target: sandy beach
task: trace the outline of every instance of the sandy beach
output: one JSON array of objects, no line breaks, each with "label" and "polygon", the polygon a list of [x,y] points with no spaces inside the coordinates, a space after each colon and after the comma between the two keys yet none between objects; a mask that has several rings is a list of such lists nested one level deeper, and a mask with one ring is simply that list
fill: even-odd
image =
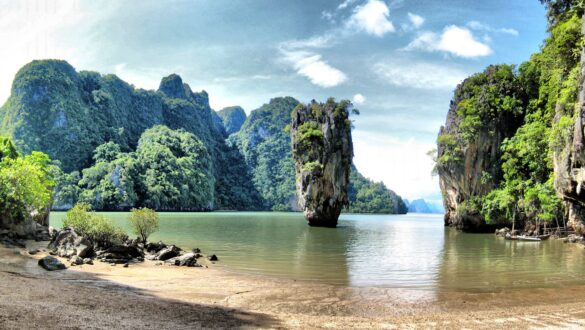
[{"label": "sandy beach", "polygon": [[[499,328],[585,328],[585,312],[582,295],[585,287],[519,290],[505,293],[473,293],[409,291],[383,288],[353,288],[235,273],[210,264],[208,268],[188,268],[163,265],[148,261],[125,268],[98,262],[94,265],[71,267],[66,271],[46,272],[37,266],[37,260],[46,254],[30,255],[23,249],[0,248],[0,329],[112,329],[116,328],[139,329],[250,328],[355,328],[359,329],[464,328],[476,329]],[[35,244],[42,247],[44,243],[29,242],[29,247]]]}]

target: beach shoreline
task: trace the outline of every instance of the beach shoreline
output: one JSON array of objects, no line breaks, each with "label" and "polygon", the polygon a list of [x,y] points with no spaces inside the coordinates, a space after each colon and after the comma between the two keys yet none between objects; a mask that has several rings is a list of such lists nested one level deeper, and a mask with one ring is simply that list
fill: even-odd
[{"label": "beach shoreline", "polygon": [[0,306],[0,325],[4,328],[96,328],[159,328],[163,329],[216,328],[433,328],[515,328],[538,327],[576,328],[585,327],[585,312],[582,307],[584,300],[580,295],[584,287],[513,290],[505,293],[477,293],[455,292],[434,293],[400,290],[389,288],[355,288],[245,274],[219,269],[213,266],[193,268],[158,265],[154,261],[132,264],[127,268],[99,262],[95,264],[72,267],[64,271],[46,272],[35,264],[46,253],[41,253],[31,256],[23,249],[0,248]]}]

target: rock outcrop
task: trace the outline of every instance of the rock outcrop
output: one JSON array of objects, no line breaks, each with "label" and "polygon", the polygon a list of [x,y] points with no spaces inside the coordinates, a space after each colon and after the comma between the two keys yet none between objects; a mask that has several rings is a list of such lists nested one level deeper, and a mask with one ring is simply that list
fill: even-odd
[{"label": "rock outcrop", "polygon": [[353,148],[351,134],[351,123],[348,110],[350,103],[346,101],[336,102],[330,99],[325,103],[318,103],[314,101],[306,105],[302,104],[297,107],[292,115],[291,131],[293,140],[293,157],[295,164],[297,194],[306,219],[311,226],[335,227],[341,210],[349,204],[348,192],[349,178],[353,155]]},{"label": "rock outcrop", "polygon": [[[502,84],[499,66],[490,66],[484,72],[471,77],[462,82],[457,88],[448,113],[445,126],[441,127],[438,139],[437,169],[440,180],[440,187],[442,192],[445,211],[444,221],[446,226],[453,226],[461,230],[478,232],[483,231],[493,232],[494,228],[487,224],[479,212],[468,204],[462,207],[463,203],[471,201],[475,197],[481,197],[488,193],[502,181],[501,159],[501,152],[500,148],[504,139],[511,137],[522,124],[522,114],[502,111],[493,116],[482,113],[482,107],[490,108],[483,94],[494,86]],[[467,109],[462,109],[462,105],[469,107],[478,107],[476,114],[481,123],[475,127],[470,128],[468,123],[462,124],[463,115]],[[511,94],[515,93],[514,88],[506,92]],[[470,104],[471,99],[480,104]],[[468,130],[474,133],[469,134]]]},{"label": "rock outcrop", "polygon": [[[585,121],[585,45],[581,49],[577,105],[575,106],[575,115],[572,108],[567,109],[558,101],[555,110],[555,119],[556,123],[562,116],[573,117],[574,121],[572,132],[568,137],[568,141],[561,150],[554,150],[554,158],[555,188],[564,201],[566,210],[567,224],[581,234],[585,234]],[[585,18],[582,19],[582,33],[585,34]]]},{"label": "rock outcrop", "polygon": [[[71,266],[88,265],[92,265],[94,259],[114,265],[117,264],[123,264],[126,268],[129,264],[141,262],[145,260],[160,260],[170,265],[192,267],[201,267],[197,260],[205,257],[198,248],[194,248],[191,252],[187,253],[180,248],[174,245],[167,245],[162,242],[155,243],[153,242],[141,243],[139,239],[129,239],[125,242],[121,244],[108,244],[107,247],[94,245],[85,238],[77,233],[73,228],[66,228],[61,230],[52,230],[52,237],[48,245],[49,253],[54,256],[68,259]],[[60,261],[55,258],[51,257],[39,262],[39,266],[49,270],[49,268],[60,269],[66,266],[59,266]],[[217,261],[218,259],[214,254],[208,257],[212,261]],[[40,252],[31,250],[28,253],[32,255]],[[0,232],[0,243],[4,243],[2,236]],[[25,247],[24,242],[18,246]]]}]

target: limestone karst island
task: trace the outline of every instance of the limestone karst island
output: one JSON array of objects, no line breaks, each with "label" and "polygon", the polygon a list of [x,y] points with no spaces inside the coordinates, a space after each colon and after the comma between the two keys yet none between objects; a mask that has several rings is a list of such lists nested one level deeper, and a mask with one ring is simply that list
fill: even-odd
[{"label": "limestone karst island", "polygon": [[116,1],[98,0],[0,0],[0,329],[585,329],[585,120],[585,2],[581,0],[456,0],[452,1],[330,0],[311,1],[237,0]]}]

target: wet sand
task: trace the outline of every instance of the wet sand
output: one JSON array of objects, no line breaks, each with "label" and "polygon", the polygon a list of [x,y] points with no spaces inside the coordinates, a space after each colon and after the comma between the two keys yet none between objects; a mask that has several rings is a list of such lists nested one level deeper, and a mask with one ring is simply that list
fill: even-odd
[{"label": "wet sand", "polygon": [[183,329],[206,328],[329,328],[388,329],[437,328],[441,329],[585,328],[585,286],[550,289],[517,290],[504,293],[473,293],[412,291],[380,288],[354,288],[249,275],[226,271],[209,264],[209,268],[188,268],[163,265],[148,261],[125,268],[98,262],[94,265],[71,267],[66,271],[46,272],[37,266],[37,260],[46,254],[30,256],[23,250],[0,248],[0,328],[5,329],[119,329]]}]

